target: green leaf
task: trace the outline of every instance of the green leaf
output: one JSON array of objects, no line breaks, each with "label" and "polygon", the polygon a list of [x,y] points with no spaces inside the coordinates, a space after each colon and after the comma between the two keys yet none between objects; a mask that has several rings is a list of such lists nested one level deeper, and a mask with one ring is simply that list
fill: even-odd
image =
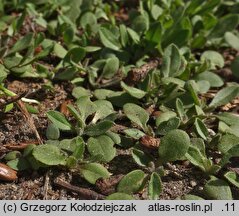
[{"label": "green leaf", "polygon": [[119,59],[116,57],[111,57],[113,58],[108,58],[105,65],[103,69],[102,76],[108,79],[112,78],[117,72],[119,68]]},{"label": "green leaf", "polygon": [[180,160],[187,152],[190,144],[190,140],[188,134],[185,132],[181,130],[177,129],[175,129],[166,134],[162,139],[161,137],[161,142],[158,150],[159,154],[159,157],[160,161],[165,162]]},{"label": "green leaf", "polygon": [[128,128],[130,129],[125,129],[124,132],[126,135],[135,139],[139,139],[144,136],[146,136],[144,135],[146,134],[141,131],[135,128]]},{"label": "green leaf", "polygon": [[239,50],[239,37],[234,34],[230,32],[226,32],[224,36],[225,37],[225,41],[233,48],[237,50]]},{"label": "green leaf", "polygon": [[7,164],[10,167],[15,170],[20,171],[26,170],[30,168],[30,164],[29,163],[25,158],[21,157],[19,158],[17,158],[13,160],[8,161]]},{"label": "green leaf", "polygon": [[224,83],[222,79],[216,74],[212,72],[206,71],[205,72],[198,74],[195,78],[195,80],[199,81],[201,80],[205,80],[209,82],[211,87],[220,87],[224,85]]},{"label": "green leaf", "polygon": [[119,42],[115,35],[112,32],[105,28],[101,27],[99,31],[100,39],[101,41],[104,46],[114,50],[120,50],[121,47]]},{"label": "green leaf", "polygon": [[94,13],[90,12],[88,12],[84,13],[81,17],[80,21],[80,25],[84,28],[86,28],[86,26],[95,26],[93,25],[97,24],[97,19]]},{"label": "green leaf", "polygon": [[167,121],[162,122],[162,123],[157,126],[157,133],[160,135],[164,135],[168,133],[170,131],[178,128],[180,124],[180,119],[178,117],[174,117],[172,118],[171,118]]},{"label": "green leaf", "polygon": [[156,21],[160,15],[162,15],[164,10],[160,7],[158,5],[155,4],[152,6],[151,13],[152,16]]},{"label": "green leaf", "polygon": [[117,187],[117,191],[129,194],[135,193],[139,191],[143,183],[143,182],[145,175],[143,171],[141,170],[134,170],[123,177],[121,181],[119,183]]},{"label": "green leaf", "polygon": [[54,48],[53,53],[58,57],[61,59],[62,59],[66,56],[67,52],[67,51],[63,46],[58,43],[54,43]]},{"label": "green leaf", "polygon": [[166,122],[170,119],[175,117],[178,115],[174,112],[170,111],[165,111],[167,112],[159,113],[161,114],[157,117],[156,122],[156,126],[159,126],[161,123]]},{"label": "green leaf", "polygon": [[203,139],[201,138],[193,138],[189,139],[191,140],[191,145],[195,147],[201,152],[204,157],[206,157],[205,144]]},{"label": "green leaf", "polygon": [[239,22],[239,18],[238,14],[229,14],[221,18],[217,24],[213,29],[209,35],[209,39],[215,38],[219,38],[224,36],[225,32],[229,32],[235,29],[237,26]]},{"label": "green leaf", "polygon": [[239,78],[239,56],[238,56],[232,61],[231,65],[231,69],[232,73],[235,77]]},{"label": "green leaf", "polygon": [[120,37],[122,46],[125,47],[126,47],[126,46],[128,43],[129,39],[126,26],[122,24],[119,26],[120,33]]},{"label": "green leaf", "polygon": [[79,109],[81,116],[83,120],[84,121],[85,121],[87,117],[93,114],[97,109],[96,105],[92,102],[88,96],[86,96],[79,98],[76,102],[77,106]]},{"label": "green leaf", "polygon": [[127,31],[129,35],[133,42],[133,43],[138,44],[140,41],[140,37],[137,32],[136,32],[132,29],[131,28],[127,28]]},{"label": "green leaf", "polygon": [[99,100],[92,102],[96,105],[97,109],[96,112],[92,121],[92,123],[96,123],[99,119],[103,119],[113,113],[115,113],[114,109],[111,103],[112,102],[110,102],[106,100]]},{"label": "green leaf", "polygon": [[121,139],[120,135],[111,131],[107,131],[105,134],[106,135],[112,139],[115,144],[120,144],[121,143]]},{"label": "green leaf", "polygon": [[226,173],[225,172],[224,176],[229,182],[238,188],[239,188],[239,179],[236,173],[232,171],[230,171]]},{"label": "green leaf", "polygon": [[181,99],[177,98],[176,101],[176,110],[180,118],[183,122],[187,120],[186,111],[185,113],[184,105]]},{"label": "green leaf", "polygon": [[33,106],[28,104],[25,104],[25,106],[29,113],[34,114],[39,114],[39,110]]},{"label": "green leaf", "polygon": [[66,44],[71,44],[74,39],[74,37],[75,33],[74,28],[73,29],[70,25],[69,27],[67,27],[63,33],[63,39]]},{"label": "green leaf", "polygon": [[[220,4],[221,4],[221,1],[219,0],[210,0],[212,1],[207,1],[205,2],[204,0],[204,3],[200,9],[197,13],[199,14],[203,14],[203,15],[212,11],[213,11],[214,8]],[[200,3],[199,5],[201,5]]]},{"label": "green leaf", "polygon": [[208,198],[214,200],[230,200],[234,199],[232,197],[231,190],[227,183],[224,180],[218,179],[215,177],[212,178],[212,179],[208,181],[204,188],[204,191]]},{"label": "green leaf", "polygon": [[113,125],[113,122],[112,121],[104,120],[102,121],[101,121],[95,124],[90,125],[85,128],[84,133],[85,134],[89,136],[98,136],[103,134],[109,130]]},{"label": "green leaf", "polygon": [[79,126],[79,128],[84,128],[85,126],[85,124],[80,114],[79,113],[72,104],[68,104],[70,105],[67,105],[67,109],[68,109],[72,116],[74,116],[74,117],[77,121],[78,125],[75,126]]},{"label": "green leaf", "polygon": [[57,111],[48,111],[47,114],[47,116],[54,125],[60,129],[63,130],[67,131],[72,129],[71,125],[66,119],[63,114]]},{"label": "green leaf", "polygon": [[222,166],[223,166],[229,162],[230,160],[230,158],[237,157],[239,157],[239,145],[236,144],[232,146],[223,156],[221,160],[219,165]]},{"label": "green leaf", "polygon": [[173,44],[170,44],[165,50],[163,57],[163,61],[161,70],[163,77],[174,77],[179,76],[181,72],[180,73],[181,60],[181,56],[177,47]]},{"label": "green leaf", "polygon": [[94,52],[101,50],[101,47],[97,46],[88,46],[84,47],[85,51],[89,53]]},{"label": "green leaf", "polygon": [[129,119],[133,122],[140,126],[141,128],[145,130],[146,128],[146,123],[148,122],[149,118],[149,114],[144,109],[137,105],[132,103],[128,103],[123,106],[123,108],[124,112]]},{"label": "green leaf", "polygon": [[8,161],[13,160],[14,160],[21,157],[21,152],[17,151],[10,151],[12,152],[8,152],[4,157],[4,160]]},{"label": "green leaf", "polygon": [[125,193],[121,193],[117,192],[118,193],[114,193],[106,197],[106,200],[134,200],[134,198],[130,195]]},{"label": "green leaf", "polygon": [[116,153],[116,149],[114,148],[114,144],[113,140],[109,137],[105,135],[101,135],[101,136],[95,138],[91,137],[88,140],[87,144],[87,148],[89,152],[92,156],[96,156],[100,155],[101,157],[101,161],[104,162],[108,162],[112,160],[115,157]]},{"label": "green leaf", "polygon": [[221,68],[224,66],[224,61],[223,56],[219,53],[215,51],[209,50],[204,52],[203,52],[201,56],[201,60],[204,61],[206,60],[210,62],[211,64],[211,69],[215,69],[216,67],[217,66]]},{"label": "green leaf", "polygon": [[77,137],[73,139],[73,140],[75,144],[75,148],[74,148],[72,156],[78,160],[81,159],[83,159],[85,150],[85,143],[82,137]]},{"label": "green leaf", "polygon": [[114,91],[107,89],[97,89],[94,91],[94,95],[97,99],[102,100],[106,99],[108,96],[114,93]]},{"label": "green leaf", "polygon": [[198,118],[196,118],[195,123],[194,122],[196,130],[200,137],[204,139],[205,140],[207,140],[207,138],[209,134],[207,128],[203,122]]},{"label": "green leaf", "polygon": [[237,86],[228,86],[230,87],[226,87],[222,89],[217,93],[212,101],[209,105],[211,107],[216,107],[227,104],[229,102],[235,98],[237,95],[238,97],[239,91],[239,87]]},{"label": "green leaf", "polygon": [[123,92],[115,92],[109,95],[107,99],[115,106],[119,107],[123,107],[126,103],[137,103],[138,101],[138,100],[127,93],[122,91]]},{"label": "green leaf", "polygon": [[148,188],[149,199],[150,198],[152,200],[157,200],[162,190],[162,184],[160,176],[155,172],[153,172],[150,177]]},{"label": "green leaf", "polygon": [[79,146],[82,148],[83,148],[82,145],[84,145],[84,142],[82,138],[78,136],[72,139],[65,139],[61,140],[58,144],[56,144],[57,147],[65,151],[72,153],[74,153]]},{"label": "green leaf", "polygon": [[132,152],[132,156],[134,160],[138,165],[147,167],[152,160],[153,162],[153,158],[149,155],[145,153],[145,152],[138,149],[134,148]]},{"label": "green leaf", "polygon": [[138,33],[141,34],[147,30],[148,26],[148,22],[145,16],[141,15],[140,15],[136,17],[132,20],[132,24],[131,25],[133,30]]},{"label": "green leaf", "polygon": [[185,156],[192,164],[198,167],[204,172],[210,172],[212,168],[212,161],[211,161],[204,156],[197,147],[190,145],[188,151]]},{"label": "green leaf", "polygon": [[55,165],[65,165],[66,159],[66,157],[62,155],[60,149],[56,146],[48,144],[43,144],[45,145],[40,145],[35,147],[33,150],[32,154],[36,160],[46,165],[52,166]]},{"label": "green leaf", "polygon": [[199,106],[201,105],[200,98],[199,100],[198,94],[199,90],[197,84],[194,80],[189,80],[185,83],[185,87],[189,92],[195,104]]},{"label": "green leaf", "polygon": [[227,128],[225,132],[228,133],[232,134],[238,137],[239,137],[239,124],[234,124],[236,125],[231,125],[228,129]]},{"label": "green leaf", "polygon": [[58,140],[60,136],[60,132],[58,127],[54,124],[49,124],[46,131],[46,135],[47,139],[56,140]]},{"label": "green leaf", "polygon": [[7,70],[1,63],[0,65],[0,84],[4,81],[7,76]]},{"label": "green leaf", "polygon": [[72,169],[70,168],[75,168],[77,165],[77,159],[73,156],[69,156],[66,160],[66,167]]},{"label": "green leaf", "polygon": [[225,134],[227,135],[223,135],[220,140],[218,146],[218,150],[222,152],[222,154],[225,154],[227,152],[233,147],[237,145],[239,145],[239,137],[236,136],[231,134]]},{"label": "green leaf", "polygon": [[12,47],[8,53],[8,55],[21,51],[29,47],[33,39],[33,35],[35,34],[32,33],[30,33],[26,35],[16,42],[13,47]]},{"label": "green leaf", "polygon": [[28,146],[24,149],[23,153],[23,157],[24,157],[28,156],[32,154],[32,150],[37,146],[34,144],[31,144],[27,145]]},{"label": "green leaf", "polygon": [[101,178],[105,179],[110,177],[110,173],[108,172],[106,168],[104,168],[101,164],[95,163],[89,163],[80,166],[80,172],[81,174],[89,183],[94,184],[95,184],[98,179]]},{"label": "green leaf", "polygon": [[175,22],[175,25],[169,29],[169,31],[163,34],[162,43],[162,47],[165,47],[172,43],[173,43],[179,47],[181,47],[186,44],[190,37],[191,31],[191,26],[186,28],[189,28],[187,29],[182,29],[182,27],[177,23],[179,22]]},{"label": "green leaf", "polygon": [[238,115],[234,113],[233,113],[226,112],[222,113],[215,115],[218,119],[222,121],[231,126],[232,125],[234,125],[239,124],[239,115]]},{"label": "green leaf", "polygon": [[78,63],[82,60],[83,60],[86,54],[85,49],[81,47],[76,47],[74,48],[73,48],[67,52],[67,53],[64,57],[64,61],[67,62],[74,61],[72,62]]},{"label": "green leaf", "polygon": [[185,14],[189,14],[191,15],[196,13],[201,7],[201,6],[204,2],[204,0],[191,0],[186,9]]},{"label": "green leaf", "polygon": [[204,200],[204,199],[198,196],[190,194],[185,194],[187,195],[183,195],[181,198],[181,200]]},{"label": "green leaf", "polygon": [[146,94],[146,92],[141,90],[127,85],[122,81],[121,80],[121,84],[120,82],[122,88],[129,94],[134,97],[139,99],[143,98]]},{"label": "green leaf", "polygon": [[147,31],[145,36],[146,40],[154,44],[159,44],[161,42],[162,30],[162,26],[160,22],[155,22],[157,23],[153,23],[150,27],[148,31]]},{"label": "green leaf", "polygon": [[91,96],[91,92],[89,90],[84,88],[80,86],[73,88],[72,92],[72,96],[76,98],[77,99],[79,99],[80,97],[89,96],[87,97]]}]

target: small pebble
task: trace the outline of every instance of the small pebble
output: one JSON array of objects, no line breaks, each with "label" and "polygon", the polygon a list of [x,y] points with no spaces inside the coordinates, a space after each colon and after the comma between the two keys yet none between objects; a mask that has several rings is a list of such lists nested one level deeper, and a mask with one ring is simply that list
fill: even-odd
[{"label": "small pebble", "polygon": [[201,185],[199,188],[198,186],[198,190],[201,191],[204,189]]},{"label": "small pebble", "polygon": [[197,185],[197,182],[193,180],[191,180],[190,183],[191,186],[194,187]]}]

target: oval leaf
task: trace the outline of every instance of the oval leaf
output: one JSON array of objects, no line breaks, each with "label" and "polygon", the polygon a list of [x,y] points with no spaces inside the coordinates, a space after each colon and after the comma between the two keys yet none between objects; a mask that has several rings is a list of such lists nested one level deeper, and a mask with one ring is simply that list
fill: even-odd
[{"label": "oval leaf", "polygon": [[94,101],[94,105],[95,104],[97,108],[96,112],[92,121],[92,123],[96,123],[99,119],[102,119],[108,116],[113,113],[114,113],[114,109],[111,103],[112,102],[110,102],[106,100],[96,100],[98,101]]},{"label": "oval leaf", "polygon": [[151,175],[149,182],[148,190],[149,196],[150,199],[153,200],[157,200],[162,190],[162,184],[160,176],[155,172],[154,171]]},{"label": "oval leaf", "polygon": [[238,188],[239,188],[239,179],[236,173],[232,171],[230,171],[225,174],[224,175],[225,178],[232,184]]},{"label": "oval leaf", "polygon": [[47,116],[56,127],[62,130],[71,130],[71,125],[66,119],[63,114],[57,111],[48,111],[47,114]]},{"label": "oval leaf", "polygon": [[160,135],[164,135],[168,133],[170,131],[174,129],[177,129],[179,127],[180,123],[180,119],[177,117],[173,117],[175,118],[171,118],[167,121],[162,122],[159,126],[158,124],[157,131],[157,133]]},{"label": "oval leaf", "polygon": [[146,94],[146,92],[141,90],[127,85],[122,81],[121,82],[121,87],[129,94],[134,97],[139,99],[143,98]]},{"label": "oval leaf", "polygon": [[201,60],[206,60],[210,61],[212,68],[213,69],[215,69],[215,66],[217,66],[221,68],[224,66],[224,60],[221,54],[215,51],[209,50],[207,51],[205,51],[201,56]]},{"label": "oval leaf", "polygon": [[209,134],[206,126],[205,125],[200,119],[196,118],[195,122],[195,126],[196,130],[200,137],[204,139],[204,140],[208,140],[207,139],[208,134]]},{"label": "oval leaf", "polygon": [[108,79],[112,78],[115,75],[119,68],[119,59],[116,57],[111,58],[107,59],[106,63],[103,69],[102,76]]},{"label": "oval leaf", "polygon": [[208,181],[204,188],[204,191],[208,198],[216,200],[232,200],[232,197],[231,190],[227,183],[224,181],[215,177],[213,177],[213,179]]},{"label": "oval leaf", "polygon": [[144,173],[142,170],[135,170],[129,173],[125,176],[122,179],[119,183],[117,189],[120,193],[121,192],[129,194],[137,192],[141,187],[142,186],[145,174]]},{"label": "oval leaf", "polygon": [[94,125],[89,125],[89,126],[85,128],[84,134],[88,135],[89,136],[98,136],[104,134],[106,132],[112,127],[113,123],[112,121],[104,120],[105,121],[101,121]]},{"label": "oval leaf", "polygon": [[100,155],[101,157],[101,161],[104,162],[108,162],[112,160],[115,157],[116,153],[116,149],[114,148],[114,144],[113,140],[109,137],[105,135],[103,135],[96,138],[89,138],[87,144],[87,148],[89,152],[92,156],[96,156]]},{"label": "oval leaf", "polygon": [[179,160],[185,155],[188,150],[190,143],[190,139],[187,133],[181,130],[177,129],[175,130],[173,130],[168,133],[162,138],[161,137],[161,142],[159,148],[159,156],[161,161],[164,162]]},{"label": "oval leaf", "polygon": [[239,87],[237,86],[228,86],[230,87],[226,87],[222,89],[217,93],[212,101],[209,105],[211,107],[216,107],[227,104],[229,102],[235,98],[237,95],[238,97],[239,91]]},{"label": "oval leaf", "polygon": [[163,75],[163,77],[175,77],[177,76],[181,74],[179,74],[181,63],[181,56],[177,47],[173,43],[166,48],[166,49],[164,53],[162,66],[161,70]]},{"label": "oval leaf", "polygon": [[120,48],[120,44],[116,37],[115,36],[112,32],[105,28],[101,28],[99,32],[100,38],[101,41],[104,46],[110,48],[114,50],[119,50]]},{"label": "oval leaf", "polygon": [[60,136],[60,132],[58,128],[58,127],[55,126],[55,124],[49,124],[46,131],[46,135],[47,139],[56,140],[58,140]]},{"label": "oval leaf", "polygon": [[53,165],[65,165],[65,156],[62,155],[60,149],[56,146],[49,144],[43,144],[45,145],[41,145],[37,146],[34,148],[32,153],[35,159],[40,162],[46,165],[52,166]]},{"label": "oval leaf", "polygon": [[231,64],[231,70],[234,76],[238,78],[239,78],[239,56],[237,56],[233,61]]},{"label": "oval leaf", "polygon": [[124,112],[129,119],[133,122],[140,126],[142,129],[146,129],[146,123],[147,123],[149,119],[149,115],[144,109],[137,105],[132,103],[128,103],[123,106],[123,108]]},{"label": "oval leaf", "polygon": [[225,41],[233,48],[239,50],[239,37],[234,34],[230,32],[226,32],[224,36],[225,37]]},{"label": "oval leaf", "polygon": [[95,184],[97,179],[101,178],[105,179],[110,177],[110,173],[108,172],[106,168],[105,168],[101,165],[97,163],[88,163],[90,164],[85,164],[80,166],[80,172],[82,175],[89,183],[94,184]]},{"label": "oval leaf", "polygon": [[227,135],[223,135],[218,145],[218,150],[222,152],[224,154],[228,151],[233,147],[237,145],[239,145],[239,137],[236,136],[232,134],[225,134]]},{"label": "oval leaf", "polygon": [[204,80],[208,81],[209,82],[211,87],[220,87],[224,85],[224,83],[222,79],[216,74],[212,72],[206,71],[205,72],[198,74],[195,78],[195,80],[199,81]]},{"label": "oval leaf", "polygon": [[138,149],[133,149],[132,154],[132,156],[136,163],[141,166],[148,166],[151,161],[153,161],[153,158],[146,154],[145,152]]},{"label": "oval leaf", "polygon": [[118,193],[114,193],[106,197],[106,200],[134,200],[134,199],[131,195],[123,193],[116,192]]}]

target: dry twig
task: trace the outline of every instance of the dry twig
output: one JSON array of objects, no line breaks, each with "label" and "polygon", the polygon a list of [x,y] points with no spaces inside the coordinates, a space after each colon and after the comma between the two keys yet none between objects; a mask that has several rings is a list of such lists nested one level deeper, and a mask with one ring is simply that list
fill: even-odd
[{"label": "dry twig", "polygon": [[60,179],[56,179],[54,182],[56,185],[71,191],[74,192],[78,193],[78,194],[83,197],[82,198],[90,200],[101,200],[105,199],[105,196],[89,189],[84,188],[75,186],[63,181]]},{"label": "dry twig", "polygon": [[156,58],[152,60],[138,68],[133,68],[128,74],[125,80],[125,81],[127,84],[132,86],[139,82],[140,82],[145,79],[145,78],[150,71],[158,67],[160,63],[160,59]]},{"label": "dry twig", "polygon": [[34,121],[32,117],[26,108],[24,102],[23,102],[20,100],[18,100],[17,103],[18,106],[20,110],[21,110],[25,117],[30,127],[34,133],[39,143],[39,144],[43,144],[43,142],[36,128]]}]

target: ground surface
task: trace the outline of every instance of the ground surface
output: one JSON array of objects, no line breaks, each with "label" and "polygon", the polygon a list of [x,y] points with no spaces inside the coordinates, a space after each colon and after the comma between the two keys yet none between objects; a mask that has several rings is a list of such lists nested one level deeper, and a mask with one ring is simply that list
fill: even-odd
[{"label": "ground surface", "polygon": [[[117,147],[117,153],[115,159],[104,165],[112,175],[108,180],[98,180],[95,185],[90,184],[79,175],[70,171],[63,167],[52,167],[47,169],[19,171],[17,180],[13,182],[0,181],[0,199],[14,200],[53,199],[83,199],[87,198],[75,187],[87,188],[104,196],[111,194],[116,191],[116,186],[123,176],[136,169],[141,169],[133,160],[131,156],[131,149],[126,149]],[[49,121],[45,113],[50,110],[57,110],[63,113],[65,105],[69,103],[73,103],[75,99],[71,94],[74,86],[70,81],[53,81],[53,85],[54,91],[49,91],[45,86],[48,79],[40,78],[20,78],[13,75],[9,75],[4,82],[6,88],[19,95],[25,92],[28,92],[27,98],[38,100],[41,104],[33,106],[38,107],[39,113],[31,115],[37,130],[44,143],[47,140],[46,135],[46,131]],[[159,199],[175,199],[190,193],[204,198],[203,188],[209,178],[205,173],[186,161],[177,161],[165,164],[165,174],[162,178],[163,190],[160,195]],[[4,156],[10,151],[20,148],[26,144],[33,143],[38,143],[35,134],[21,110],[16,105],[12,110],[6,113],[1,110],[0,115],[0,159],[4,162]],[[239,51],[229,48],[220,48],[220,53],[224,56],[225,66],[214,71],[227,82],[238,82],[238,79],[233,76],[230,67],[232,61],[239,55]],[[239,98],[237,97],[231,102],[217,109],[216,111],[228,111],[239,114]],[[120,20],[128,20],[128,16],[126,11],[123,9],[114,15]],[[147,199],[147,191],[142,190],[133,196],[137,199]],[[43,59],[43,63],[54,67],[59,62],[54,62],[54,59]],[[231,186],[234,199],[239,199],[239,191],[236,187]],[[216,164],[219,157],[216,152],[208,151],[208,155],[212,157]],[[25,25],[21,30],[20,35],[24,35],[27,31],[31,31],[29,26]],[[237,161],[232,161],[230,167],[237,167]],[[156,150],[147,150],[153,156],[157,153]],[[219,90],[219,88],[211,92],[214,96]],[[71,134],[65,134],[65,138],[71,138]],[[64,185],[58,182],[63,181],[69,185]],[[203,51],[199,49],[199,55]],[[43,28],[38,31],[45,31]]]}]

